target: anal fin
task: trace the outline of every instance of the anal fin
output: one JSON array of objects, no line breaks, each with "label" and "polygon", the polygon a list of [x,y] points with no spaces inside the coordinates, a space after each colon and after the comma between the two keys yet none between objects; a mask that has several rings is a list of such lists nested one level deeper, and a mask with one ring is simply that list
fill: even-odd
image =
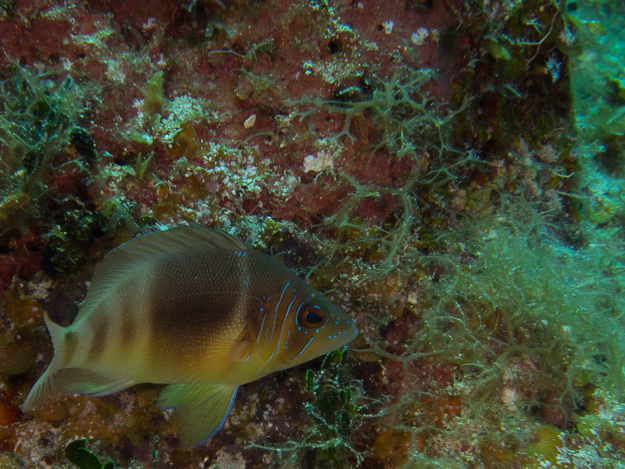
[{"label": "anal fin", "polygon": [[56,372],[56,376],[58,390],[63,393],[79,393],[90,394],[94,396],[105,396],[133,386],[135,382],[123,379],[109,377],[91,370],[82,368],[66,368]]},{"label": "anal fin", "polygon": [[222,426],[234,402],[238,386],[234,385],[205,385],[171,384],[163,389],[158,399],[158,405],[163,409],[174,408],[180,425],[179,438],[186,447],[193,447],[202,444],[214,435]]}]

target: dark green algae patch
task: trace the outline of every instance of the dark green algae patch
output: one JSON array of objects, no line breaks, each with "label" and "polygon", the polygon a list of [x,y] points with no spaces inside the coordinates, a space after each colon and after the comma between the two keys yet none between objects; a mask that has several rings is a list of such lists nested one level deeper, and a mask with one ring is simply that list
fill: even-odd
[{"label": "dark green algae patch", "polygon": [[[62,454],[69,448],[96,464],[110,460],[118,467],[543,467],[616,466],[623,457],[623,290],[622,115],[623,65],[612,59],[625,13],[617,2],[461,2],[435,1],[380,4],[323,2],[209,3],[146,2],[140,9],[131,2],[112,8],[95,1],[89,10],[52,5],[32,16],[27,5],[6,2],[0,32],[6,54],[0,58],[0,209],[1,353],[11,367],[0,368],[0,461],[8,467],[75,467]],[[190,221],[226,229],[257,248],[276,255],[354,317],[361,333],[349,349],[244,386],[223,429],[205,445],[188,452],[178,447],[175,427],[154,404],[159,388],[146,384],[109,397],[62,396],[46,409],[25,417],[18,407],[53,354],[42,320],[43,308],[59,323],[70,324],[94,267],[107,251],[139,234]],[[14,31],[49,37],[37,50],[27,49]]]},{"label": "dark green algae patch", "polygon": [[65,450],[65,456],[76,466],[81,469],[114,469],[115,466],[113,462],[109,461],[105,463],[102,463],[96,454],[91,451],[87,448],[87,439],[82,439],[80,440],[76,440],[68,444]]}]

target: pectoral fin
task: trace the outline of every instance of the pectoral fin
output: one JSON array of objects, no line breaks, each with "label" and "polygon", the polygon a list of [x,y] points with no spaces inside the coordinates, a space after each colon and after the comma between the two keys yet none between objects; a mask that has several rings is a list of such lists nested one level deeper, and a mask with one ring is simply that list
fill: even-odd
[{"label": "pectoral fin", "polygon": [[197,446],[205,442],[215,434],[222,426],[234,402],[238,386],[226,385],[202,385],[170,384],[163,389],[158,399],[158,405],[163,409],[174,408],[180,425],[179,432],[179,437],[182,443],[188,447]]}]

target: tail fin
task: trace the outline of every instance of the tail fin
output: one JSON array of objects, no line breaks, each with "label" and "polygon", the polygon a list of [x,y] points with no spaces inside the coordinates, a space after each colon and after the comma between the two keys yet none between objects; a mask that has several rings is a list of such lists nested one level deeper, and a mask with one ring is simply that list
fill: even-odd
[{"label": "tail fin", "polygon": [[48,397],[58,392],[57,373],[60,369],[59,365],[60,361],[64,355],[64,337],[65,329],[51,321],[47,313],[48,312],[44,312],[45,322],[51,337],[54,349],[54,358],[44,373],[35,384],[29,393],[23,405],[23,412],[29,412],[43,404]]}]

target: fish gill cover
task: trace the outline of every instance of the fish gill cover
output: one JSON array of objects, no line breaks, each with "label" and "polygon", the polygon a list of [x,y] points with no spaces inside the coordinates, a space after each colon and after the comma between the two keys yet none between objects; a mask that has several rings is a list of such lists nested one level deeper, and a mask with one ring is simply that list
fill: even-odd
[{"label": "fish gill cover", "polygon": [[[26,1],[0,3],[0,285],[0,464],[4,467],[77,467],[63,455],[81,452],[87,459],[120,467],[502,468],[507,467],[613,468],[622,465],[625,449],[623,389],[623,266],[625,82],[622,2],[536,0],[491,2],[449,0],[347,1],[171,1],[63,3]],[[97,263],[113,248],[136,236],[189,222],[216,227],[281,260],[355,320],[361,334],[349,347],[242,387],[221,431],[205,444],[189,451],[179,445],[175,420],[154,404],[161,387],[143,384],[110,396],[61,395],[29,416],[20,412],[24,399],[54,355],[42,312],[64,327],[72,323]]]}]

